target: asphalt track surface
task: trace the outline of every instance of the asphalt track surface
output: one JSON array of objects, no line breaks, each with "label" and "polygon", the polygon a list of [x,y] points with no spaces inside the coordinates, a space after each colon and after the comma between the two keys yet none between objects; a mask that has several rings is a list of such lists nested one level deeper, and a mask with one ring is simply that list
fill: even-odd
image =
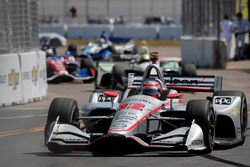
[{"label": "asphalt track surface", "polygon": [[[74,152],[70,154],[58,155],[50,153],[44,145],[43,132],[48,108],[51,101],[54,97],[71,97],[77,99],[80,106],[86,103],[90,94],[93,89],[93,84],[71,83],[64,83],[56,85],[49,85],[49,93],[47,98],[41,101],[24,105],[22,105],[0,108],[0,146],[1,150],[0,161],[0,166],[5,167],[69,167],[67,166],[82,167],[86,166],[90,167],[94,166],[121,167],[134,167],[132,166],[140,167],[151,166],[160,167],[162,166],[183,167],[204,166],[202,167],[221,166],[228,166],[245,167],[250,166],[250,92],[250,61],[243,61],[241,62],[229,62],[227,70],[198,70],[198,74],[211,75],[220,75],[224,77],[223,82],[223,88],[228,90],[240,90],[246,93],[248,104],[248,134],[244,145],[230,149],[220,150],[214,150],[210,155],[190,155],[185,152],[171,152],[167,151],[155,152],[148,152],[140,154],[133,154],[124,156],[110,157],[93,157],[91,153],[83,151],[81,152]],[[209,94],[202,94],[197,93],[193,94],[188,94],[185,99],[206,97]]]}]

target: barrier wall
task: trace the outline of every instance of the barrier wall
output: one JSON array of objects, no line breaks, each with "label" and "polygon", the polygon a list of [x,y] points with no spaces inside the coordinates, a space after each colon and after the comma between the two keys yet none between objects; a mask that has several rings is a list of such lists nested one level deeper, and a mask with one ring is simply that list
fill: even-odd
[{"label": "barrier wall", "polygon": [[67,38],[80,39],[80,38],[89,39],[94,39],[99,38],[100,34],[104,29],[108,34],[109,36],[116,37],[126,38],[141,39],[147,39],[151,40],[156,39],[180,39],[180,38],[182,34],[182,26],[172,26],[150,25],[114,25],[116,26],[108,25],[75,25],[71,24],[64,28],[64,26],[60,25],[40,25],[40,32],[52,32],[60,34],[64,36],[67,34]]},{"label": "barrier wall", "polygon": [[130,38],[135,39],[147,39],[152,40],[157,38],[157,27],[153,26],[115,26],[113,32],[113,36],[116,37]]},{"label": "barrier wall", "polygon": [[159,30],[159,39],[180,39],[180,38],[182,35],[182,27],[180,26],[175,26],[171,27],[167,26],[161,26]]},{"label": "barrier wall", "polygon": [[109,36],[111,35],[111,27],[107,25],[70,25],[68,26],[67,37],[69,38],[73,38],[77,39],[81,38],[88,39],[94,39],[99,38],[102,31],[106,31]]},{"label": "barrier wall", "polygon": [[59,34],[63,36],[65,36],[65,32],[67,31],[67,28],[62,25],[56,24],[55,25],[53,24],[51,25],[40,25],[39,27],[39,31],[42,32],[54,32]]},{"label": "barrier wall", "polygon": [[34,52],[23,53],[17,54],[10,54],[0,55],[0,106],[5,106],[15,104],[21,104],[42,99],[47,95],[47,90],[48,88],[46,78],[46,58],[44,53],[40,51]]},{"label": "barrier wall", "polygon": [[0,103],[1,105],[20,104],[22,100],[22,92],[21,73],[20,62],[17,54],[2,54],[4,55],[0,55]]},{"label": "barrier wall", "polygon": [[185,63],[191,63],[197,66],[197,67],[206,68],[225,68],[226,64],[226,47],[223,41],[220,41],[219,45],[220,53],[218,56],[218,42],[216,38],[210,38],[206,37],[206,38],[201,37],[197,38],[187,37],[182,37],[181,40],[181,48],[182,62]]}]

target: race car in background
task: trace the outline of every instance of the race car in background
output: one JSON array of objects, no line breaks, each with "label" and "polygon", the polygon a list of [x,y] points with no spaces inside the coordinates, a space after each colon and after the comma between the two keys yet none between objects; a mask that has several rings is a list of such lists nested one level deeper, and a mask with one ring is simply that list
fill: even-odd
[{"label": "race car in background", "polygon": [[[130,72],[128,79],[128,87],[124,93],[112,90],[95,90],[89,98],[89,103],[79,112],[77,101],[70,98],[55,98],[50,104],[45,130],[45,143],[49,150],[54,153],[69,153],[72,151],[81,151],[86,150],[91,151],[93,155],[122,155],[132,153],[139,153],[147,151],[168,150],[187,150],[188,153],[201,154],[201,153],[208,154],[214,149],[214,145],[229,146],[233,147],[244,143],[246,137],[247,123],[247,102],[244,93],[239,91],[222,91],[222,77],[214,76],[191,76],[187,77],[179,76],[163,76],[162,72],[157,65],[153,64],[148,66],[143,75],[138,75]],[[212,92],[211,96],[203,99],[189,100],[186,105],[183,102],[183,94],[178,92],[182,90],[194,92],[199,91]],[[143,83],[150,80],[157,82],[157,86],[161,86],[161,92],[157,98],[143,94],[143,86],[150,86]],[[83,121],[85,126],[81,126],[80,121]]]},{"label": "race car in background", "polygon": [[115,89],[124,91],[127,87],[127,80],[128,73],[132,73],[130,72],[141,74],[146,70],[147,66],[153,63],[157,64],[161,67],[160,68],[164,75],[169,75],[196,76],[197,72],[196,67],[192,64],[184,64],[182,63],[180,58],[176,57],[172,57],[162,58],[159,61],[159,57],[158,53],[155,52],[149,53],[146,48],[145,51],[140,53],[139,59],[131,59],[128,64],[128,67],[123,66],[119,65],[116,65],[112,62],[99,62],[96,67],[97,73],[96,72],[95,87],[97,89]]},{"label": "race car in background", "polygon": [[95,73],[94,64],[91,58],[83,56],[76,57],[72,55],[68,54],[67,56],[61,56],[57,55],[55,51],[52,51],[52,49],[48,49],[46,52],[47,73],[47,81],[50,83],[58,83],[68,81],[79,80],[84,82],[88,82],[93,81],[95,77]]},{"label": "race car in background", "polygon": [[121,61],[128,61],[136,57],[137,55],[137,48],[133,40],[129,40],[128,42],[123,43],[115,44],[110,41],[106,42],[103,42],[99,40],[100,41],[93,42],[89,42],[86,46],[82,46],[82,47],[81,51],[83,55],[88,56],[93,58],[93,60],[102,61],[102,60]]},{"label": "race car in background", "polygon": [[164,75],[174,75],[191,76],[195,76],[197,75],[197,71],[195,65],[193,64],[183,64],[180,57],[164,57],[166,58],[161,58],[161,60],[159,61],[161,69],[162,69]]}]

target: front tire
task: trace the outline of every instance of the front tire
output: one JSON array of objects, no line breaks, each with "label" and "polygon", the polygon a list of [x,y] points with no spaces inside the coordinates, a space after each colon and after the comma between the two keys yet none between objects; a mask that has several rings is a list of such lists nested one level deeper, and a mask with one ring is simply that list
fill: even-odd
[{"label": "front tire", "polygon": [[48,113],[47,120],[44,133],[45,132],[44,136],[45,138],[45,143],[50,151],[54,153],[67,153],[71,152],[71,151],[60,146],[53,144],[48,144],[49,136],[50,136],[57,118],[58,116],[59,118],[58,122],[61,123],[74,125],[74,126],[78,127],[80,126],[78,118],[79,116],[79,111],[78,106],[76,100],[69,98],[55,98],[51,103]]},{"label": "front tire", "polygon": [[206,150],[199,151],[197,150],[191,150],[187,151],[190,153],[201,154],[207,154],[211,153],[214,147],[215,133],[215,117],[214,110],[213,110],[211,102],[207,100],[190,100],[187,105],[187,120],[189,123],[194,119],[197,124],[202,128]]}]

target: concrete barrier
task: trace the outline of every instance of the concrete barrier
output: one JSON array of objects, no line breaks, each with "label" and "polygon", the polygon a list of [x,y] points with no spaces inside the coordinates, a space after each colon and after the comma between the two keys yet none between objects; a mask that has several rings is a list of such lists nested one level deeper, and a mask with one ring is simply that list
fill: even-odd
[{"label": "concrete barrier", "polygon": [[152,40],[157,38],[157,27],[153,26],[129,26],[123,25],[125,26],[114,26],[113,33],[112,33],[114,37],[130,38],[135,39],[147,39]]},{"label": "concrete barrier", "polygon": [[0,55],[0,104],[1,106],[5,106],[15,104],[20,104],[22,100],[22,90],[21,71],[20,62],[17,54],[4,54]]},{"label": "concrete barrier", "polygon": [[192,38],[194,37],[182,37],[181,40],[181,48],[182,62],[185,63],[191,63],[201,68],[225,68],[226,66],[226,47],[223,41],[220,41],[219,45],[220,53],[219,55],[218,52],[218,42],[216,38],[200,37]]},{"label": "concrete barrier", "polygon": [[47,95],[47,90],[48,86],[46,80],[46,60],[45,53],[39,51],[30,52],[17,54],[1,54],[0,57],[0,106],[6,106],[16,104],[21,104],[42,99]]},{"label": "concrete barrier", "polygon": [[78,25],[72,24],[65,27],[62,25],[55,25],[51,24],[53,25],[40,25],[40,32],[54,32],[63,35],[67,36],[67,38],[78,39],[95,39],[99,38],[100,35],[103,30],[106,31],[109,36],[116,37],[126,38],[141,39],[146,39],[150,40],[159,39],[180,39],[180,38],[182,34],[182,27],[181,25],[177,26],[172,26],[150,25],[97,25],[86,25],[88,24]]},{"label": "concrete barrier", "polygon": [[67,37],[70,38],[77,39],[81,38],[88,39],[96,39],[100,37],[102,31],[106,31],[109,36],[111,35],[111,27],[108,25],[70,25],[68,26]]},{"label": "concrete barrier", "polygon": [[182,26],[160,26],[159,29],[159,34],[158,32],[159,39],[175,39],[179,40],[181,38],[182,34]]},{"label": "concrete barrier", "polygon": [[62,25],[56,24],[55,26],[54,24],[50,25],[49,24],[47,25],[40,25],[39,28],[39,32],[47,32],[51,33],[52,32],[57,33],[63,36],[65,36],[65,32],[67,31],[67,28]]},{"label": "concrete barrier", "polygon": [[40,50],[38,52],[37,50],[37,54],[38,58],[37,56],[38,68],[38,84],[39,94],[39,98],[42,98],[47,96],[48,89],[47,78],[46,60],[46,56],[45,52],[44,52]]}]

